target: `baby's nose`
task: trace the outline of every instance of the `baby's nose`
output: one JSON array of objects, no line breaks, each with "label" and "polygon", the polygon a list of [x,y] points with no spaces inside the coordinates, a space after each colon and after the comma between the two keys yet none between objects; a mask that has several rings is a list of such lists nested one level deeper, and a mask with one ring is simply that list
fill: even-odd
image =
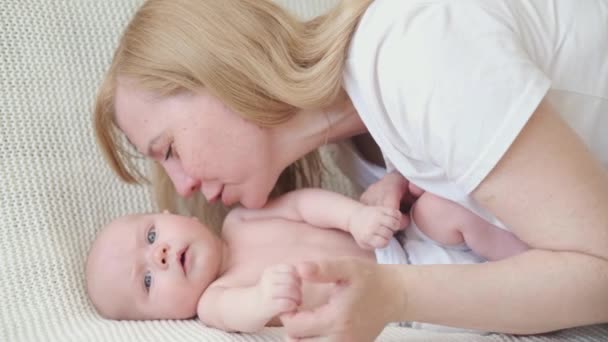
[{"label": "baby's nose", "polygon": [[166,244],[159,244],[153,252],[153,256],[154,262],[156,266],[162,269],[166,269],[168,266],[168,258],[169,246]]}]

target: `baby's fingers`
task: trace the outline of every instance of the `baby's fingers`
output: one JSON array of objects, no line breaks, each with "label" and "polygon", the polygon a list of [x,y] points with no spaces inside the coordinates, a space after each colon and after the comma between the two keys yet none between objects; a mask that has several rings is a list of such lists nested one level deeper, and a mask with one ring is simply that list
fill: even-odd
[{"label": "baby's fingers", "polygon": [[387,246],[389,242],[389,239],[383,236],[379,235],[373,235],[369,241],[369,244],[375,248],[383,248]]},{"label": "baby's fingers", "polygon": [[402,223],[401,218],[402,220],[402,216],[399,212],[399,216],[393,216],[392,213],[389,215],[386,214],[381,217],[380,223],[382,226],[387,228],[394,232],[395,232],[401,229]]},{"label": "baby's fingers", "polygon": [[277,315],[283,313],[292,312],[296,310],[300,304],[299,301],[295,301],[291,299],[284,299],[282,298],[278,299],[274,299],[270,305],[271,306],[270,310],[276,313],[273,315]]},{"label": "baby's fingers", "polygon": [[388,207],[384,207],[383,210],[384,215],[385,215],[392,218],[396,220],[400,220],[401,216],[403,215],[401,211],[398,209]]},{"label": "baby's fingers", "polygon": [[270,276],[272,278],[269,278],[271,282],[275,284],[288,285],[293,284],[297,286],[299,286],[301,281],[298,275],[294,273],[275,273]]},{"label": "baby's fingers", "polygon": [[356,241],[359,246],[360,247],[365,250],[373,250],[375,247],[370,244],[365,240],[358,240]]},{"label": "baby's fingers", "polygon": [[395,233],[393,229],[391,227],[385,226],[381,226],[376,229],[373,235],[370,236],[370,240],[373,236],[380,236],[388,240],[393,237]]},{"label": "baby's fingers", "polygon": [[279,300],[284,299],[291,300],[299,304],[301,300],[301,290],[299,285],[291,284],[289,285],[279,285],[275,287],[272,296],[273,300]]}]

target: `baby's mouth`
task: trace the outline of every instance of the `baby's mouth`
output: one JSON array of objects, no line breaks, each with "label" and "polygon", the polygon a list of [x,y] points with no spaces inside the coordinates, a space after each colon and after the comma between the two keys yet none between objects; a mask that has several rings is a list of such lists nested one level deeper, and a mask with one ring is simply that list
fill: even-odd
[{"label": "baby's mouth", "polygon": [[187,263],[187,255],[186,255],[188,248],[186,247],[180,251],[178,255],[178,259],[185,275],[187,274],[186,261]]}]

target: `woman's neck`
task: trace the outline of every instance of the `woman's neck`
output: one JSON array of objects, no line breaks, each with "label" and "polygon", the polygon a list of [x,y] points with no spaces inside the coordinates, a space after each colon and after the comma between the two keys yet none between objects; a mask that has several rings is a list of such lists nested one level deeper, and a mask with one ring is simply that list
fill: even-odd
[{"label": "woman's neck", "polygon": [[332,106],[326,110],[329,132],[328,140],[332,143],[341,141],[367,132],[367,129],[358,114],[351,101],[349,99],[341,101],[340,104]]},{"label": "woman's neck", "polygon": [[275,149],[275,156],[281,159],[281,163],[287,166],[309,153],[322,146],[328,143],[335,143],[366,132],[366,128],[355,109],[350,100],[343,100],[323,110],[303,110],[299,112],[286,122],[278,126],[270,128],[271,133],[274,141],[273,146]]}]

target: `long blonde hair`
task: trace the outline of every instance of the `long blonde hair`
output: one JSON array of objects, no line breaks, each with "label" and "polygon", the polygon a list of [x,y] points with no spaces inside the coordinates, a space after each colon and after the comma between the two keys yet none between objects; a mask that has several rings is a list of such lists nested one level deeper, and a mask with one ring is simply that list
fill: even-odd
[{"label": "long blonde hair", "polygon": [[[195,91],[203,87],[227,106],[247,119],[261,126],[275,125],[286,121],[300,109],[323,109],[336,102],[343,94],[342,75],[346,51],[358,20],[372,0],[343,0],[325,15],[303,22],[269,0],[148,0],[139,9],[124,32],[109,69],[99,89],[95,106],[94,123],[97,140],[109,164],[122,180],[131,183],[146,181],[144,174],[133,165],[133,155],[125,145],[115,122],[114,100],[117,78],[121,76],[133,80],[142,88],[166,97],[180,91]],[[318,185],[321,165],[316,150],[287,168],[277,182],[273,195],[291,190],[298,186]],[[166,174],[156,164],[152,179],[159,207],[176,211],[179,205],[177,196]],[[197,215],[204,221],[217,227],[225,212],[220,208],[208,208],[205,204],[192,200],[186,202],[186,211]]]}]

